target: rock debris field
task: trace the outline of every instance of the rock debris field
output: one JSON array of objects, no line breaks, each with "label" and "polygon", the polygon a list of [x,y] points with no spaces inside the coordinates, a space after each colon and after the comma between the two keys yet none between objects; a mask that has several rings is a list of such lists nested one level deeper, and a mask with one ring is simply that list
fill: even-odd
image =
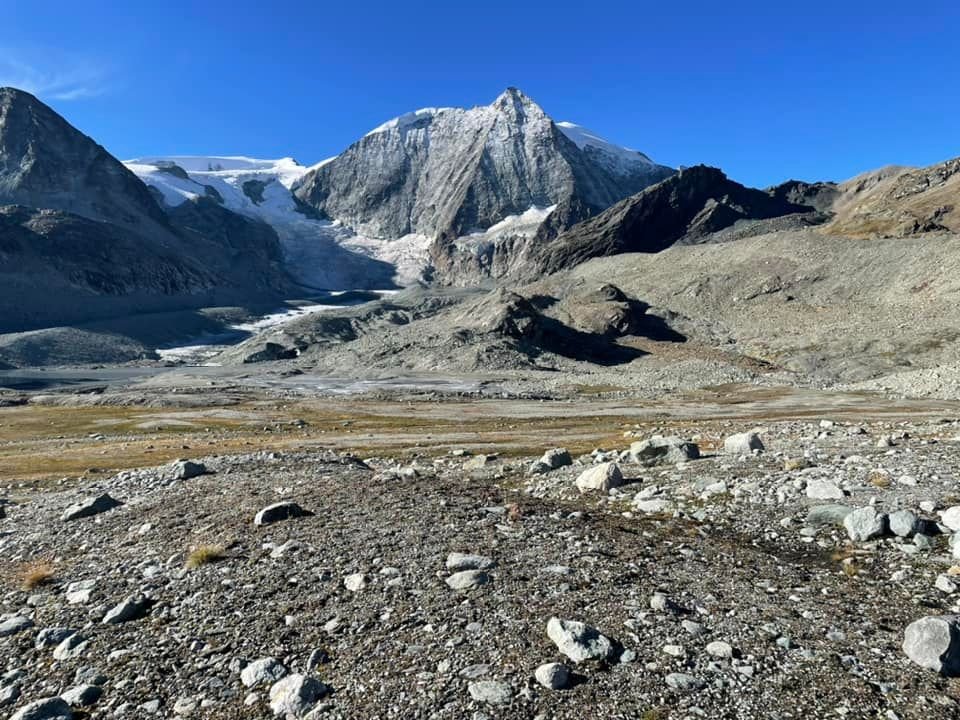
[{"label": "rock debris field", "polygon": [[208,456],[19,495],[7,488],[0,510],[0,550],[5,574],[0,606],[0,712],[17,720],[49,718],[645,718],[955,718],[960,716],[960,560],[959,423],[946,419],[915,422],[777,421],[758,427],[730,425],[723,436],[687,425],[657,434],[627,430],[620,445],[580,456],[545,446],[543,457],[500,457],[455,450],[439,456],[358,458],[326,450]]}]

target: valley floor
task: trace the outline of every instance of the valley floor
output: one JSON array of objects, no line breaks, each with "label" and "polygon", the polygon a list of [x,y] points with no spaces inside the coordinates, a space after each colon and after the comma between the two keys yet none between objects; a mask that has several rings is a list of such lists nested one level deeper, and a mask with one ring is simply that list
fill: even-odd
[{"label": "valley floor", "polygon": [[[80,717],[255,718],[287,713],[318,718],[798,718],[802,717],[953,718],[960,712],[960,684],[909,662],[901,648],[905,626],[920,617],[958,610],[948,536],[907,534],[852,542],[840,521],[851,508],[906,509],[931,520],[956,500],[960,403],[774,387],[724,386],[645,401],[589,386],[564,399],[504,398],[496,387],[382,387],[370,394],[317,397],[286,385],[196,376],[192,382],[146,381],[4,393],[0,410],[0,542],[4,589],[0,598],[0,701],[9,713],[44,698],[64,696]],[[613,649],[601,661],[571,662],[545,633],[551,617],[587,623],[612,641]],[[632,442],[658,434],[682,436],[699,444],[702,459],[646,466],[625,452]],[[582,471],[616,460],[628,482],[607,492],[578,492],[575,481]],[[568,688],[550,691],[533,677],[538,665],[563,662],[574,672]],[[93,516],[62,520],[68,506],[105,493],[124,504]],[[756,427],[766,447],[760,454],[724,453],[724,438]],[[295,502],[310,515],[254,525],[259,510],[281,501]],[[530,475],[531,462],[552,447],[567,447],[574,464]],[[207,473],[192,477],[172,463],[180,457],[203,463]],[[121,622],[102,622],[120,605],[130,611]],[[457,577],[457,564],[484,569]]]}]

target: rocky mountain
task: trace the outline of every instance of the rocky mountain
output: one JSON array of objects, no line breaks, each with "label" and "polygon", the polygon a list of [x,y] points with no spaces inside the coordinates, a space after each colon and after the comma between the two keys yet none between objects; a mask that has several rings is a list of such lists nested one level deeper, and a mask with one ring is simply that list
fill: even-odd
[{"label": "rocky mountain", "polygon": [[520,91],[510,87],[490,105],[469,109],[428,107],[380,125],[335,158],[306,173],[295,187],[297,197],[328,219],[337,221],[365,235],[388,241],[413,238],[429,251],[438,278],[446,281],[500,274],[500,264],[490,262],[490,256],[509,251],[515,240],[553,231],[599,212],[632,193],[672,174],[674,170],[654,163],[643,154],[618,148],[573,124],[556,124],[538,105]]},{"label": "rocky mountain", "polygon": [[[519,255],[518,272],[529,279],[574,266],[591,258],[630,252],[658,252],[675,244],[694,244],[708,240],[718,241],[717,233],[736,227],[752,234],[787,228],[783,218],[790,218],[799,226],[822,221],[815,206],[803,204],[803,193],[794,186],[774,188],[767,192],[745,187],[731,180],[720,170],[703,165],[686,169],[618,203],[605,211],[562,232],[550,243],[528,243]],[[777,219],[782,228],[772,228],[768,222],[755,227],[756,222]]]},{"label": "rocky mountain", "polygon": [[900,237],[928,233],[960,232],[960,157],[925,168],[908,168],[892,166],[858,176],[840,185],[833,207],[835,218],[825,229],[830,233],[858,237]]},{"label": "rocky mountain", "polygon": [[207,198],[191,204],[189,210],[168,214],[158,205],[148,188],[120,162],[31,94],[5,87],[0,94],[0,331],[10,331],[90,320],[117,314],[245,301],[278,292],[287,286],[276,235],[269,226],[221,209]]}]

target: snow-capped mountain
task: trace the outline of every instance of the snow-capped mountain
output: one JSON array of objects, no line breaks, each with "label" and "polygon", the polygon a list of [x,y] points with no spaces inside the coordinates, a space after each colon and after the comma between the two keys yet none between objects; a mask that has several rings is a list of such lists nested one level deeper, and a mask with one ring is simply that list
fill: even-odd
[{"label": "snow-capped mountain", "polygon": [[554,123],[534,101],[511,87],[490,105],[471,108],[425,108],[401,115],[374,128],[339,155],[307,168],[291,158],[264,160],[245,157],[170,156],[129,159],[125,165],[151,188],[162,206],[172,209],[199,198],[211,199],[231,211],[268,223],[280,237],[289,272],[304,285],[329,289],[377,288],[417,281],[431,262],[442,275],[506,275],[516,242],[546,242],[557,232],[674,173],[640,153],[615,145],[572,123]]}]

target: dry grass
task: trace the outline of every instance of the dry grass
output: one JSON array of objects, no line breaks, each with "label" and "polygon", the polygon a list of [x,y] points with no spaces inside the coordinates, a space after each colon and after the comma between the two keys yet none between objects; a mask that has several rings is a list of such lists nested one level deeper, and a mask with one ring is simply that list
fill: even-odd
[{"label": "dry grass", "polygon": [[209,564],[222,560],[226,557],[224,547],[219,545],[201,545],[189,552],[185,564],[186,569],[194,570]]},{"label": "dry grass", "polygon": [[54,564],[48,560],[38,560],[22,564],[15,574],[16,580],[16,584],[25,591],[31,591],[37,588],[50,583],[56,578],[56,572]]}]

